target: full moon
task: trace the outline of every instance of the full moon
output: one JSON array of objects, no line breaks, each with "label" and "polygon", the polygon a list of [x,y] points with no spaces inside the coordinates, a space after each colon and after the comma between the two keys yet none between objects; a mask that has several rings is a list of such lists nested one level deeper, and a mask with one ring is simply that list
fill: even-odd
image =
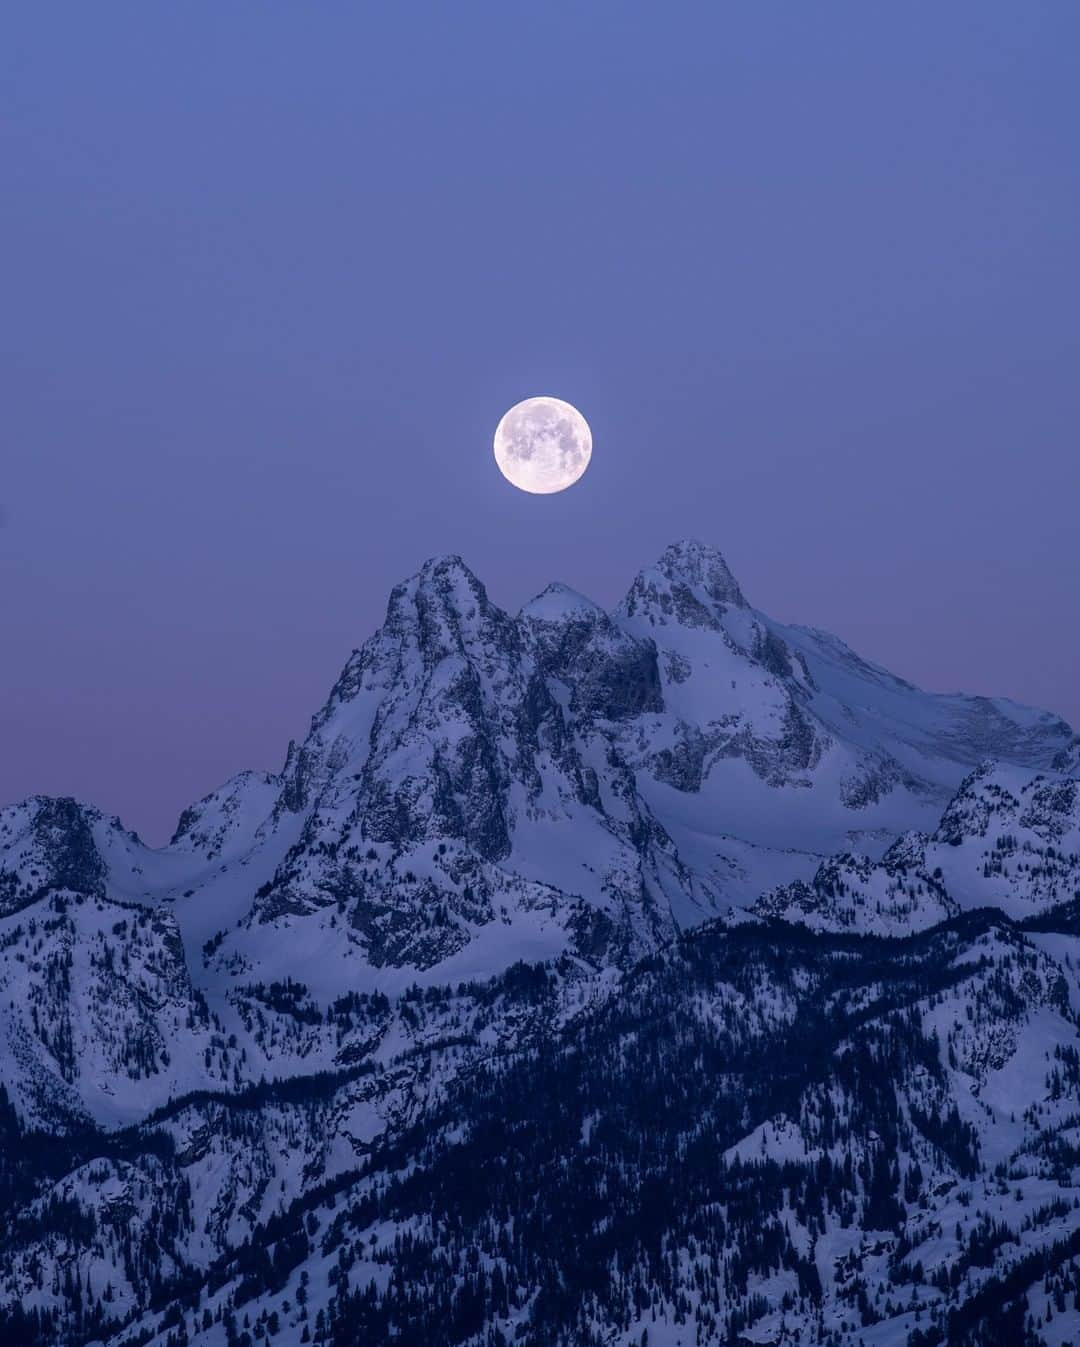
[{"label": "full moon", "polygon": [[494,453],[497,464],[504,477],[515,486],[529,493],[548,494],[562,491],[577,482],[588,466],[592,451],[592,435],[588,424],[580,412],[570,404],[554,397],[538,396],[516,403],[500,420],[494,436]]}]

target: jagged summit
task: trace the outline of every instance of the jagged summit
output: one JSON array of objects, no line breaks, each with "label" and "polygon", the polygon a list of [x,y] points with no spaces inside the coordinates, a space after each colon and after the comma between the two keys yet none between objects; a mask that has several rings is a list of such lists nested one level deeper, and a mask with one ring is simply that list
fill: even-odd
[{"label": "jagged summit", "polygon": [[745,601],[737,582],[721,552],[716,548],[697,539],[676,540],[667,546],[655,564],[655,569],[671,580],[703,586],[715,601],[744,605]]},{"label": "jagged summit", "polygon": [[[447,555],[428,559],[417,573],[395,586],[391,594],[385,624],[367,641],[354,658],[365,671],[367,684],[389,687],[388,678],[400,687],[424,671],[423,687],[428,695],[455,682],[469,670],[482,681],[493,666],[515,653],[520,639],[516,621],[490,599],[484,585],[459,556]],[[439,684],[429,682],[435,671],[439,669]]]},{"label": "jagged summit", "polygon": [[464,614],[476,605],[489,603],[486,588],[474,572],[458,554],[442,554],[427,559],[418,570],[400,581],[393,587],[388,600],[386,618],[388,623],[400,618],[403,608],[435,604]]},{"label": "jagged summit", "polygon": [[456,553],[436,554],[425,560],[419,569],[411,579],[415,581],[422,587],[428,584],[463,581],[466,585],[483,587],[476,575],[460,555]]},{"label": "jagged summit", "polygon": [[669,544],[654,565],[639,573],[617,611],[620,616],[653,625],[676,624],[695,627],[716,626],[727,607],[746,608],[748,603],[720,551],[697,540],[690,539]]}]

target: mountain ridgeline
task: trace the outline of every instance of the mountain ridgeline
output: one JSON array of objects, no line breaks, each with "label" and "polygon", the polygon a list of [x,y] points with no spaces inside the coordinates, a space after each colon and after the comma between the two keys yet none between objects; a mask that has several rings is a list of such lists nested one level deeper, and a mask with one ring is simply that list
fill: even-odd
[{"label": "mountain ridgeline", "polygon": [[1080,1345],[1080,741],[1061,719],[1005,700],[922,693],[821,631],[779,624],[751,606],[719,552],[687,541],[668,548],[611,613],[556,583],[511,617],[457,557],[437,558],[391,592],[384,625],[353,653],[303,742],[290,745],[280,774],[245,772],[183,812],[169,846],[155,850],[89,804],[37,796],[0,811],[0,1338],[13,1347],[253,1347],[257,1343],[441,1347],[695,1347],[730,1343],[929,1347],[938,1344]]}]

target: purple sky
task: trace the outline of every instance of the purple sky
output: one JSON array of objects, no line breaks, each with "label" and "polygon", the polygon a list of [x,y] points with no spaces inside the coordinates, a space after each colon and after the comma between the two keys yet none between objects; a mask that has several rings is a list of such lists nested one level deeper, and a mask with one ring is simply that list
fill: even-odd
[{"label": "purple sky", "polygon": [[[1080,171],[1080,8],[1072,3],[840,4],[468,3],[36,3],[6,6],[0,56],[0,505],[0,803],[34,792],[73,793],[116,813],[154,842],[167,837],[181,808],[243,766],[276,768],[354,647],[380,622],[390,586],[434,552],[462,552],[498,601],[514,608],[554,577],[610,603],[670,539],[693,534],[722,548],[751,601],[775,616],[833,629],[866,655],[929,687],[1011,695],[1080,720],[1077,524],[1080,519]],[[489,441],[502,411],[530,393],[552,393],[578,404],[594,428],[593,464],[577,488],[550,498],[517,493],[495,471]]]}]

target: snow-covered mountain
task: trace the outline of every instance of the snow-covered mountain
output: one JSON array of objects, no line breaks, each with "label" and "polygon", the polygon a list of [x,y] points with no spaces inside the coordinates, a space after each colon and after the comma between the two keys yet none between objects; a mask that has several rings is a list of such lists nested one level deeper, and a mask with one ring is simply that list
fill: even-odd
[{"label": "snow-covered mountain", "polygon": [[776,623],[750,606],[719,552],[693,542],[670,546],[611,613],[558,584],[509,616],[458,558],[437,558],[392,591],[384,625],[357,650],[279,774],[245,773],[183,812],[170,845],[156,851],[87,804],[36,797],[0,811],[0,1187],[8,1231],[0,1243],[0,1333],[25,1343],[244,1341],[523,1343],[840,1342],[975,1341],[1025,1296],[1035,1342],[1077,1341],[1073,1165],[1080,1181],[1079,1021],[1080,791],[1076,735],[1061,719],[1005,701],[927,694],[863,660],[831,635]]},{"label": "snow-covered mountain", "polygon": [[809,884],[799,881],[763,895],[754,906],[758,914],[806,924],[818,930],[845,930],[902,935],[934,925],[964,909],[990,905],[1021,921],[1080,898],[1080,787],[1076,778],[1029,772],[987,763],[965,778],[932,834],[907,833],[891,846],[878,863],[860,855],[844,854],[824,861]]}]

